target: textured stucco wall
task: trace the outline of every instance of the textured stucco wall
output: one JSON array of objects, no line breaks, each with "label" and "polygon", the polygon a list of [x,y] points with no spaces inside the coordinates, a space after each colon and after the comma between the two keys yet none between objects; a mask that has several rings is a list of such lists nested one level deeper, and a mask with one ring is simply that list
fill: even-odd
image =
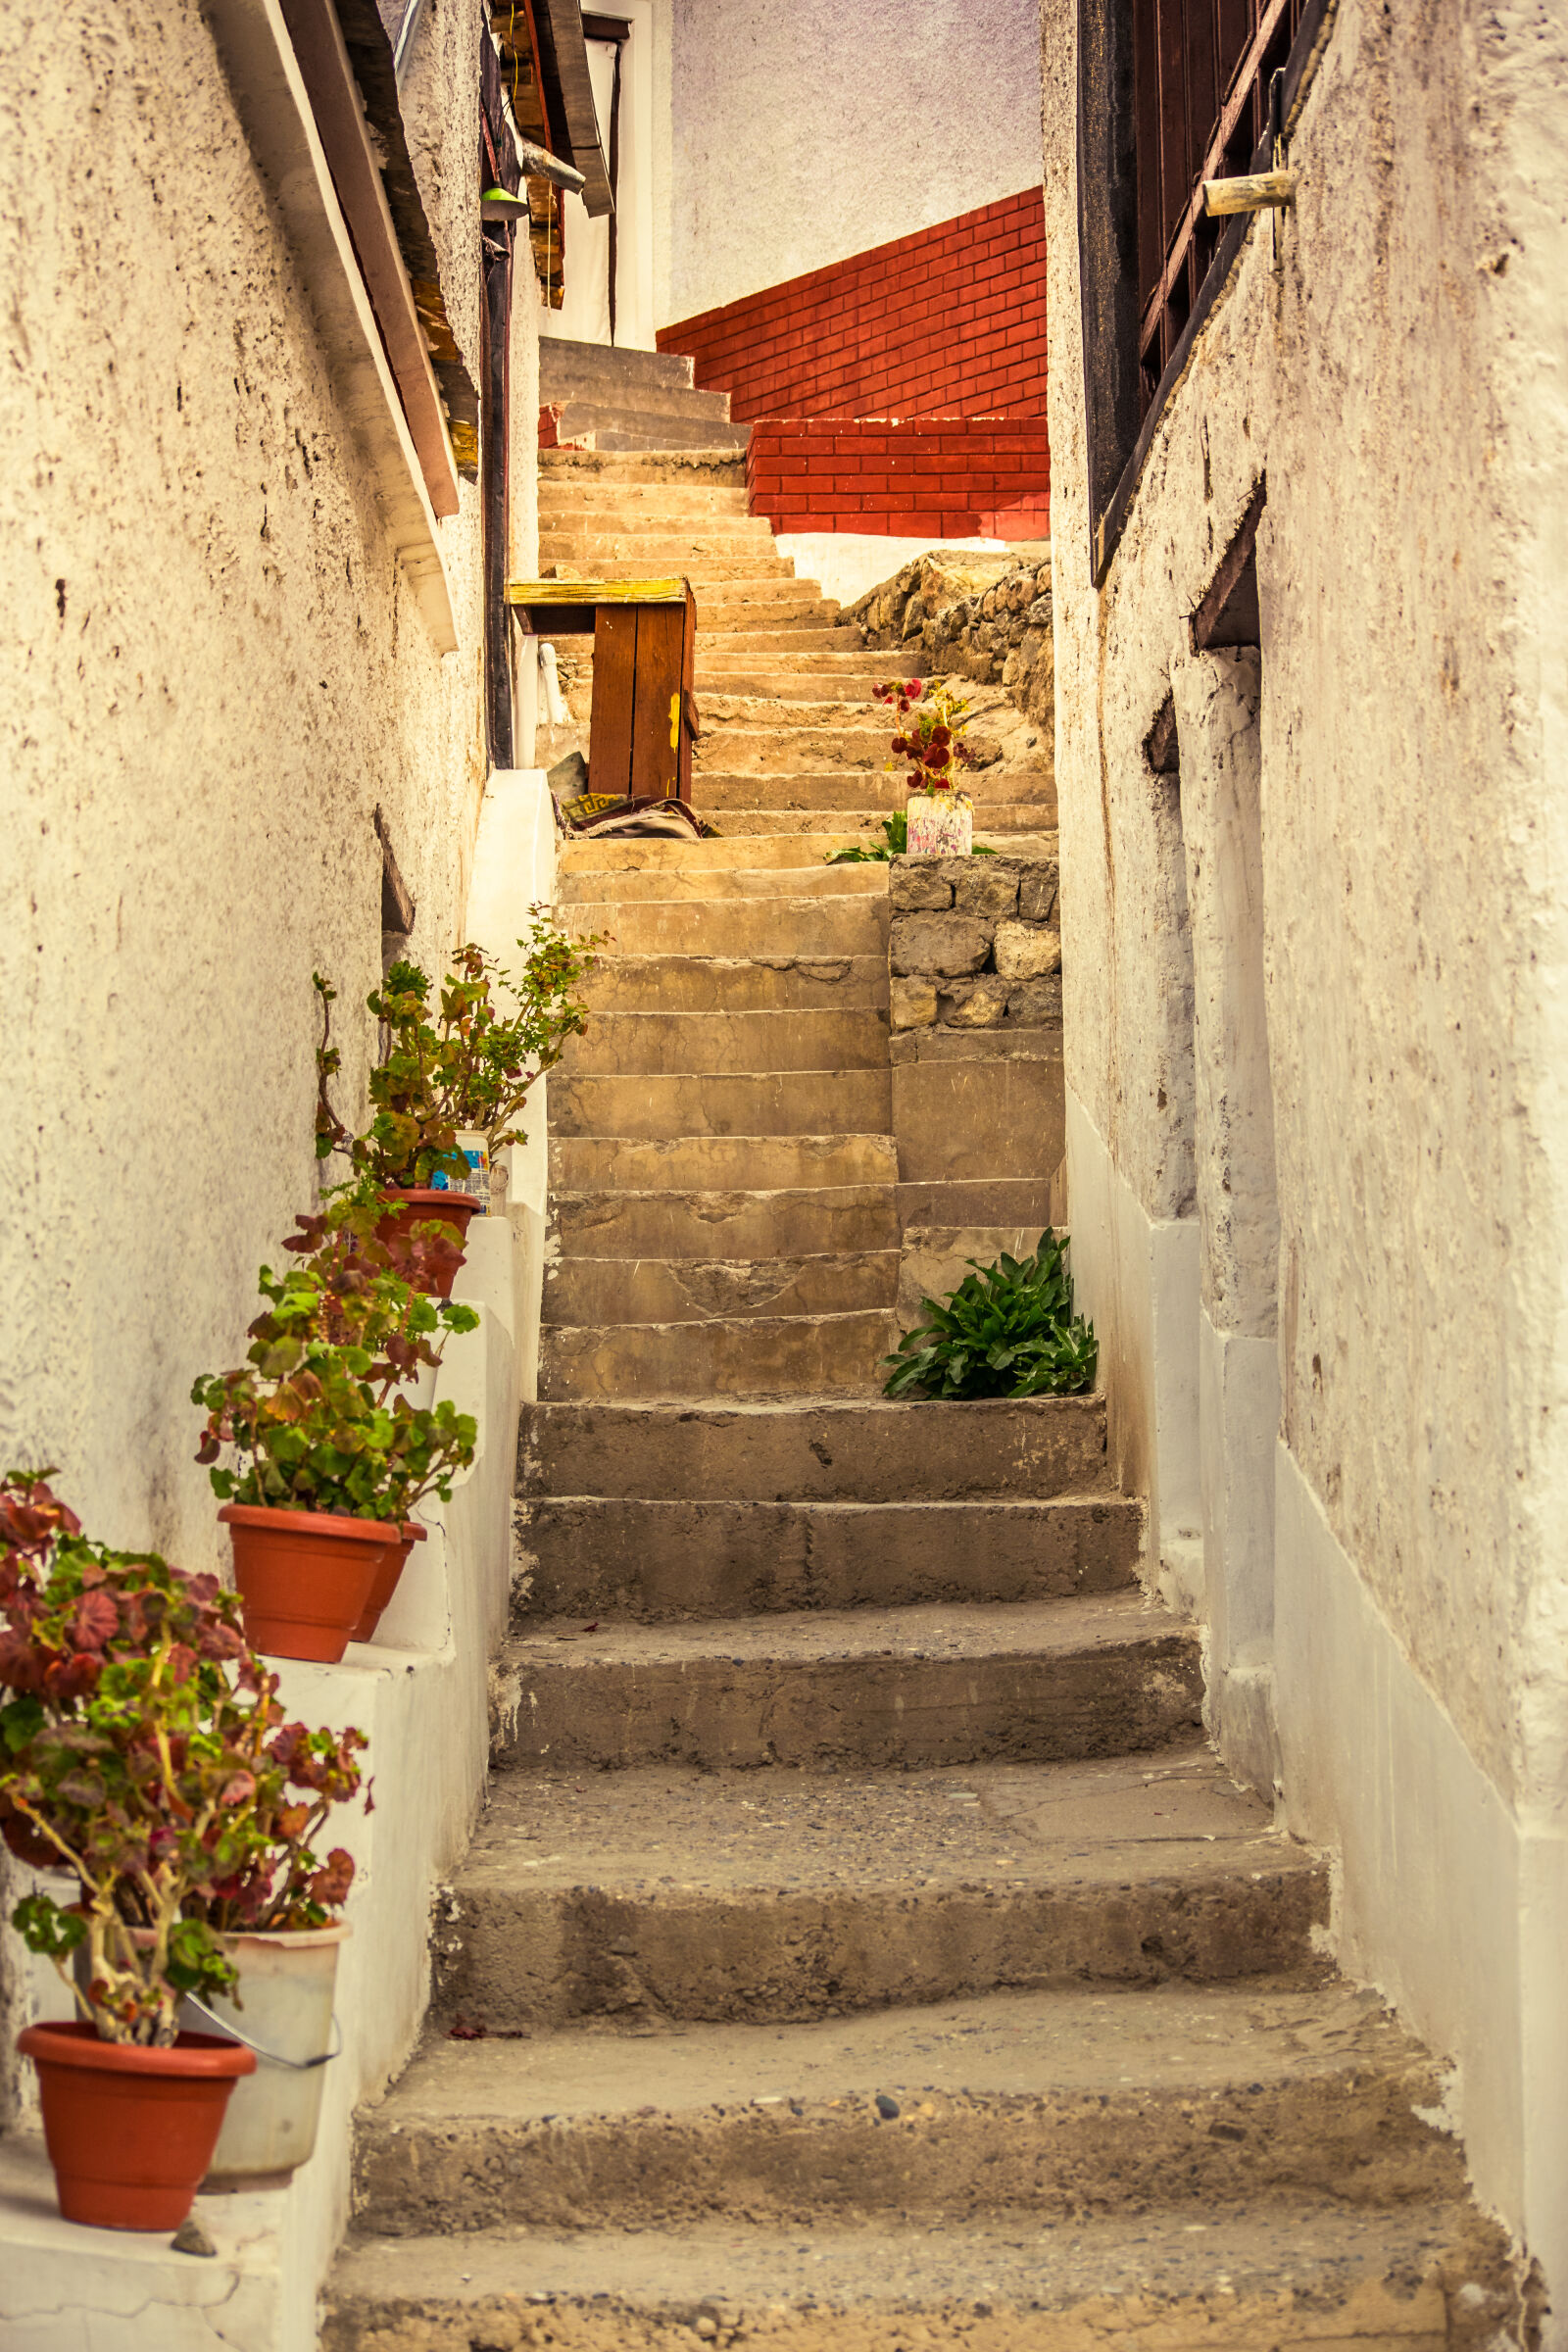
[{"label": "textured stucco wall", "polygon": [[[10,358],[0,384],[0,628],[14,658],[0,694],[7,854],[0,879],[9,1199],[0,1233],[0,1452],[59,1464],[62,1488],[106,1538],[165,1547],[192,1567],[220,1557],[207,1476],[193,1464],[192,1375],[234,1361],[254,1306],[254,1272],[312,1195],[313,965],[337,980],[350,1109],[373,1040],[362,1003],[380,970],[380,855],[369,817],[380,803],[418,911],[415,948],[437,958],[459,931],[481,788],[478,489],[441,530],[461,651],[438,655],[386,540],[364,459],[345,430],[308,297],[249,153],[196,0],[112,0],[93,10],[13,7],[0,114],[0,238]],[[406,95],[412,141],[460,343],[478,376],[478,225],[471,198],[477,97],[478,0],[427,9]],[[534,306],[523,299],[513,386],[526,409]]]},{"label": "textured stucco wall", "polygon": [[686,318],[1039,183],[1041,164],[1037,14],[1033,0],[865,0],[850,9],[833,0],[799,0],[784,10],[764,0],[673,0],[671,237],[667,308],[662,299],[658,321]]},{"label": "textured stucco wall", "polygon": [[[1162,422],[1102,593],[1090,580],[1073,157],[1073,8],[1045,0],[1044,36],[1062,914],[1068,1092],[1152,1233],[1170,1230],[1192,1147],[1190,1007],[1181,1004],[1180,800],[1141,756],[1195,607],[1265,468],[1269,495],[1257,548],[1262,618],[1261,780],[1266,987],[1280,1221],[1281,1434],[1289,1475],[1308,1494],[1384,1632],[1377,1730],[1389,1763],[1382,1887],[1327,1783],[1293,1789],[1290,1772],[1332,1750],[1348,1687],[1292,1657],[1286,1793],[1299,1824],[1345,1850],[1357,1965],[1419,1991],[1417,2022],[1468,2057],[1481,2109],[1502,2116],[1504,2075],[1548,2081],[1527,1987],[1414,1964],[1417,1922],[1386,1865],[1432,1871],[1458,1917],[1491,1898],[1422,1810],[1417,1719],[1449,1726],[1476,1781],[1521,1825],[1561,1835],[1568,1788],[1568,1590],[1562,1545],[1565,1262],[1564,971],[1568,958],[1568,844],[1561,782],[1567,676],[1568,407],[1564,382],[1564,20],[1544,4],[1494,13],[1474,0],[1343,1],[1292,145],[1299,200],[1285,221],[1257,223]],[[1472,2152],[1518,2223],[1520,2170],[1544,2177],[1499,2125],[1479,2131]],[[1301,1559],[1280,1551],[1290,1624],[1309,1621]],[[1103,1296],[1127,1274],[1104,1242]]]}]

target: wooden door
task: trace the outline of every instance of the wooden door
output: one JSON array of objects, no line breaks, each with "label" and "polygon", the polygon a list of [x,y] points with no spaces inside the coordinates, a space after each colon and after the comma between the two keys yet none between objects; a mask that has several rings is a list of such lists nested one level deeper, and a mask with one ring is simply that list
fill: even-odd
[{"label": "wooden door", "polygon": [[673,797],[689,777],[689,748],[684,714],[692,665],[689,642],[690,600],[681,605],[602,605],[597,610],[594,649],[593,704],[589,764],[593,794]]}]

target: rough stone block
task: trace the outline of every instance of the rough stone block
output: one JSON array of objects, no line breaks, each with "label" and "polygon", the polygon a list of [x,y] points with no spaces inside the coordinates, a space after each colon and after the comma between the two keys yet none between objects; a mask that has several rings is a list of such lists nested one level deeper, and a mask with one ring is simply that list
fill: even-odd
[{"label": "rough stone block", "polygon": [[947,910],[954,903],[953,883],[943,867],[926,858],[895,859],[891,862],[889,895],[894,911],[926,910]]},{"label": "rough stone block", "polygon": [[1001,1025],[1005,1013],[1007,998],[1006,983],[990,974],[984,974],[970,984],[940,992],[939,1016],[945,1024],[955,1027],[990,1028]]},{"label": "rough stone block", "polygon": [[917,978],[899,978],[892,981],[890,991],[890,1015],[892,1028],[898,1030],[928,1026],[935,1022],[937,1015],[937,994],[933,982]]},{"label": "rough stone block", "polygon": [[1062,992],[1059,972],[1054,977],[1010,984],[1007,999],[1006,1017],[1009,1025],[1059,1029],[1062,1019]]},{"label": "rough stone block", "polygon": [[1017,911],[1022,920],[1034,922],[1048,922],[1055,909],[1058,884],[1058,871],[1054,864],[1040,864],[1024,868],[1020,878]]},{"label": "rough stone block", "polygon": [[998,918],[1013,916],[1017,902],[1019,878],[1018,867],[997,859],[979,858],[966,861],[964,868],[956,875],[954,905],[962,913]]},{"label": "rough stone block", "polygon": [[965,975],[979,971],[987,962],[992,947],[992,925],[976,918],[955,914],[915,913],[896,916],[891,927],[891,970],[897,974]]},{"label": "rough stone block", "polygon": [[1060,969],[1061,954],[1059,934],[1048,927],[1017,920],[1002,920],[997,927],[995,949],[996,971],[1004,977],[1025,981],[1047,977]]}]

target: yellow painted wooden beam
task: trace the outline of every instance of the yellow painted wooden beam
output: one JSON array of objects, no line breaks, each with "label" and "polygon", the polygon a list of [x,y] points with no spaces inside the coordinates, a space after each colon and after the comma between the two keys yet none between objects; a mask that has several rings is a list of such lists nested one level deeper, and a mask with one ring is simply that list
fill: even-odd
[{"label": "yellow painted wooden beam", "polygon": [[684,579],[647,581],[549,580],[538,581],[509,580],[504,591],[508,603],[522,606],[578,606],[612,604],[684,604],[687,591]]}]

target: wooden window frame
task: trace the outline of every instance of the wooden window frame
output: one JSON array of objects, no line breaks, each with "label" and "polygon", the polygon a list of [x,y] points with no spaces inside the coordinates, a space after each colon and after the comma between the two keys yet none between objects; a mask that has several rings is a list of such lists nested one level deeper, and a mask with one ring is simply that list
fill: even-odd
[{"label": "wooden window frame", "polygon": [[[1218,118],[1200,150],[1190,143],[1191,182],[1178,219],[1160,249],[1159,275],[1144,296],[1141,264],[1148,261],[1148,218],[1139,205],[1140,129],[1146,163],[1152,130],[1147,100],[1140,124],[1135,24],[1148,21],[1147,0],[1078,0],[1077,187],[1092,572],[1096,588],[1103,584],[1164,408],[1185,369],[1195,338],[1231,275],[1252,221],[1244,214],[1211,223],[1201,213],[1201,179],[1271,168],[1275,135],[1288,142],[1330,27],[1336,0],[1250,0],[1253,27],[1241,63],[1230,76]],[[1282,66],[1274,67],[1280,24],[1298,24]],[[1261,92],[1264,120],[1249,154],[1244,145],[1253,127]],[[1265,65],[1273,77],[1271,91],[1261,87]],[[1186,0],[1196,19],[1200,0]]]}]

